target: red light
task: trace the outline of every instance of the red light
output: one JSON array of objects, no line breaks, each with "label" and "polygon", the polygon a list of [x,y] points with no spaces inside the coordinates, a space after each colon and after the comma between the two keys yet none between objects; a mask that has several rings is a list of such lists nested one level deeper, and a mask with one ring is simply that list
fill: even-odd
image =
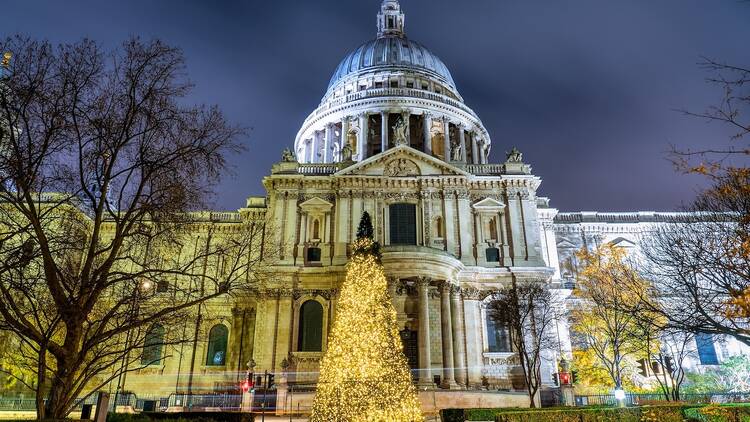
[{"label": "red light", "polygon": [[562,385],[569,385],[570,383],[570,374],[567,372],[560,372],[559,377],[560,377],[560,381]]},{"label": "red light", "polygon": [[249,382],[247,381],[245,381],[241,383],[241,387],[243,391],[244,392],[248,392],[250,388],[251,387]]}]

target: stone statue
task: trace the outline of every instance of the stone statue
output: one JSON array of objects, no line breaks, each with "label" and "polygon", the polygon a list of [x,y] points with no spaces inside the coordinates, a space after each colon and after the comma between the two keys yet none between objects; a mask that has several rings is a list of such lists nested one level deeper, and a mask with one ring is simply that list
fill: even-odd
[{"label": "stone statue", "polygon": [[284,162],[297,162],[297,160],[295,154],[291,149],[287,148],[285,148],[282,153],[282,156],[281,161]]},{"label": "stone statue", "polygon": [[406,133],[407,129],[407,125],[405,123],[403,118],[400,118],[399,120],[393,128],[394,130],[394,146],[404,145],[408,145],[407,135]]},{"label": "stone statue", "polygon": [[451,156],[453,161],[461,161],[462,157],[462,150],[461,152],[462,147],[460,144],[456,143],[452,145],[452,147]]},{"label": "stone statue", "polygon": [[515,147],[513,147],[511,151],[506,153],[506,162],[511,163],[522,163],[523,159],[523,156],[521,152]]},{"label": "stone statue", "polygon": [[347,162],[352,161],[352,148],[350,144],[349,143],[345,143],[341,150],[342,158],[342,162]]}]

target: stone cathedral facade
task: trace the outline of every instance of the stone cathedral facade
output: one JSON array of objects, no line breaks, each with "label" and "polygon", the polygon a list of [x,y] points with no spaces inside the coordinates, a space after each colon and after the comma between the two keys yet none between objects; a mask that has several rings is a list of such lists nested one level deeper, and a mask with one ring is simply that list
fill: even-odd
[{"label": "stone cathedral facade", "polygon": [[[476,113],[464,102],[445,64],[425,47],[405,36],[405,16],[397,0],[384,0],[377,16],[377,37],[357,47],[340,62],[318,107],[306,118],[293,143],[263,182],[268,195],[248,198],[246,208],[235,213],[223,213],[211,224],[231,224],[247,214],[263,215],[268,225],[276,228],[272,273],[256,294],[209,304],[210,313],[202,319],[195,350],[180,350],[154,367],[130,373],[121,390],[164,395],[178,391],[211,391],[234,386],[251,361],[257,374],[268,371],[283,375],[284,384],[314,385],[329,330],[335,317],[338,289],[345,276],[345,267],[361,214],[370,213],[398,316],[405,352],[421,390],[466,396],[471,391],[511,391],[483,405],[524,405],[523,385],[506,330],[488,320],[485,307],[493,292],[515,280],[542,283],[567,297],[575,277],[569,270],[572,253],[589,242],[615,241],[629,247],[650,224],[659,222],[660,214],[560,214],[536,194],[541,182],[516,149],[507,148],[505,162],[489,163],[492,139]],[[558,324],[559,348],[548,352],[542,380],[549,386],[560,355],[570,353],[570,341],[564,320]]]}]

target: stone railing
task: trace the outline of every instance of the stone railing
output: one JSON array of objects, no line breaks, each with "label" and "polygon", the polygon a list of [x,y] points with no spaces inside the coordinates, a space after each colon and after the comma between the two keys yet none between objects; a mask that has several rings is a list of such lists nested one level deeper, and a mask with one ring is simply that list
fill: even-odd
[{"label": "stone railing", "polygon": [[478,119],[475,113],[462,102],[445,95],[440,94],[429,91],[412,88],[374,88],[356,92],[331,100],[325,102],[325,107],[318,108],[315,113],[317,115],[344,104],[368,98],[387,97],[395,96],[400,97],[410,97],[434,101],[449,105],[465,112]]},{"label": "stone railing", "polygon": [[505,166],[502,164],[466,164],[461,166],[464,170],[472,174],[477,175],[500,175],[505,174]]},{"label": "stone railing", "polygon": [[657,212],[642,211],[638,212],[586,212],[560,213],[555,216],[554,223],[584,223],[588,222],[601,223],[630,223],[653,222],[688,222],[694,219],[699,219],[700,215],[693,213],[667,212]]},{"label": "stone railing", "polygon": [[340,167],[337,163],[321,163],[311,164],[299,164],[298,171],[299,174],[308,175],[329,175],[337,172]]}]

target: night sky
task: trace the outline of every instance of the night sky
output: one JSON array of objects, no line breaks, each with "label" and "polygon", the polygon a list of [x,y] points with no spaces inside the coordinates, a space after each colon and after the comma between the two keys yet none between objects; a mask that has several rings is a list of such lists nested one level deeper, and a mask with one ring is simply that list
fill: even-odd
[{"label": "night sky", "polygon": [[[708,73],[697,65],[703,56],[738,65],[750,66],[750,2],[739,0],[465,0],[402,0],[408,36],[428,47],[447,64],[467,105],[475,110],[491,134],[493,143],[491,162],[504,161],[505,151],[516,145],[543,181],[539,194],[551,197],[551,205],[563,211],[674,210],[689,202],[703,181],[700,177],[676,174],[665,157],[670,143],[687,148],[728,144],[730,132],[726,127],[680,114],[676,109],[702,110],[722,99],[720,89],[705,82]],[[75,41],[87,36],[111,48],[130,36],[157,37],[184,50],[190,76],[197,86],[190,101],[219,105],[233,123],[252,128],[245,142],[248,151],[231,159],[233,170],[217,189],[216,208],[237,210],[247,196],[263,194],[261,181],[286,146],[291,147],[304,118],[318,105],[333,71],[347,52],[375,36],[379,0],[169,1],[56,1],[4,0],[0,11],[0,35],[20,33],[57,42]]]}]

